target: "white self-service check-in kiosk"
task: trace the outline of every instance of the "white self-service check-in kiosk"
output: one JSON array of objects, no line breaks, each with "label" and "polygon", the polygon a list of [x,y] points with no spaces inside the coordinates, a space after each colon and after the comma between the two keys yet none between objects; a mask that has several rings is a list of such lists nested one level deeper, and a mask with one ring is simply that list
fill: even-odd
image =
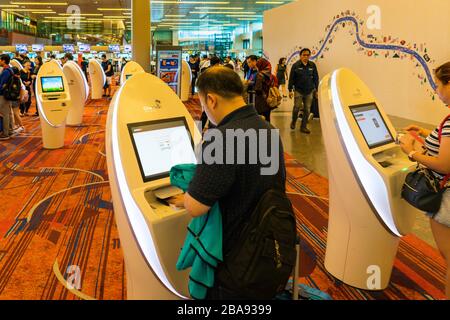
[{"label": "white self-service check-in kiosk", "polygon": [[57,62],[53,60],[43,64],[38,73],[36,80],[36,88],[37,106],[39,110],[40,119],[42,131],[43,145],[44,149],[57,149],[64,146],[66,120],[71,104],[71,97],[69,89],[69,85],[64,75],[61,65]]},{"label": "white self-service check-in kiosk", "polygon": [[192,72],[190,67],[188,63],[183,58],[182,63],[182,69],[181,90],[181,100],[184,102],[189,100],[189,97],[192,79]]},{"label": "white self-service check-in kiosk", "polygon": [[348,285],[367,290],[384,290],[389,283],[400,237],[407,234],[412,230],[415,214],[414,209],[401,199],[401,191],[406,175],[417,166],[406,157],[395,142],[396,131],[380,104],[365,84],[349,69],[340,69],[322,79],[319,91],[321,122],[328,161],[330,189],[330,208],[325,267],[334,276]]},{"label": "white self-service check-in kiosk", "polygon": [[97,99],[101,99],[103,96],[103,92],[104,86],[106,82],[106,76],[101,64],[95,59],[90,59],[89,62],[89,74],[91,89],[91,99],[95,100]]},{"label": "white self-service check-in kiosk", "polygon": [[63,71],[68,83],[70,93],[72,100],[72,105],[70,109],[68,114],[66,124],[73,126],[80,125],[82,121],[85,105],[89,95],[89,87],[85,76],[80,66],[76,62],[72,61],[68,61],[63,67]]},{"label": "white self-service check-in kiosk", "polygon": [[134,75],[137,74],[141,73],[145,73],[145,71],[139,63],[132,61],[130,61],[126,63],[126,64],[123,68],[121,74],[120,83],[123,84],[130,78]]},{"label": "white self-service check-in kiosk", "polygon": [[189,298],[188,283],[189,271],[176,271],[176,264],[187,233],[187,226],[191,219],[185,210],[178,210],[167,205],[160,200],[180,192],[170,186],[169,172],[172,166],[179,164],[196,163],[194,145],[200,142],[200,134],[191,116],[174,91],[158,78],[146,73],[136,74],[123,84],[112,100],[108,117],[106,142],[108,170],[110,178],[115,215],[125,259],[128,289],[127,294],[129,299],[180,299]]},{"label": "white self-service check-in kiosk", "polygon": [[23,69],[23,65],[17,60],[15,59],[11,59],[10,63],[11,67],[15,67],[18,68],[19,71]]}]

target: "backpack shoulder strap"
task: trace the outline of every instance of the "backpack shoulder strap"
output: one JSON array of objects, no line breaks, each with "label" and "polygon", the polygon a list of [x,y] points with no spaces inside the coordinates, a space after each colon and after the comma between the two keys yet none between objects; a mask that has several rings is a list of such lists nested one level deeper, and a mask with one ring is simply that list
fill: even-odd
[{"label": "backpack shoulder strap", "polygon": [[443,121],[440,126],[439,128],[439,132],[438,136],[439,138],[439,142],[441,142],[443,129],[445,125],[445,124],[449,119],[450,121],[450,115],[448,115]]}]

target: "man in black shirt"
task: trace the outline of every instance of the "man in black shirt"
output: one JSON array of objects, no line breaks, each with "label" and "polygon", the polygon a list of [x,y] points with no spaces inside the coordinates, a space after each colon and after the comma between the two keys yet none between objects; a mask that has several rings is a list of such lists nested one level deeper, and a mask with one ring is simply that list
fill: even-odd
[{"label": "man in black shirt", "polygon": [[308,49],[302,49],[300,53],[300,60],[293,65],[290,73],[289,84],[290,97],[291,99],[295,96],[294,106],[291,129],[295,131],[296,123],[301,109],[303,112],[301,131],[303,133],[310,134],[310,130],[306,127],[310,119],[312,102],[313,104],[314,95],[317,95],[317,92],[319,84],[319,77],[316,65],[310,61],[311,51]]},{"label": "man in black shirt", "polygon": [[112,64],[110,60],[109,61],[104,53],[102,56],[102,67],[105,72],[106,78],[106,80],[104,88],[104,97],[110,97],[111,95],[111,84],[114,73]]},{"label": "man in black shirt", "polygon": [[[205,133],[201,156],[193,179],[186,194],[182,197],[176,198],[171,201],[175,205],[185,207],[194,218],[206,214],[213,205],[218,202],[222,214],[223,232],[223,254],[224,258],[233,247],[246,222],[250,220],[251,216],[259,201],[266,191],[276,188],[284,190],[286,179],[286,173],[283,148],[278,131],[260,117],[252,105],[246,105],[242,95],[244,87],[239,75],[232,70],[222,67],[217,67],[208,70],[200,75],[197,85],[202,106],[212,124],[217,127]],[[208,298],[213,299],[224,297],[231,299],[240,298],[229,288],[224,288],[216,281],[214,288],[209,291]]]}]

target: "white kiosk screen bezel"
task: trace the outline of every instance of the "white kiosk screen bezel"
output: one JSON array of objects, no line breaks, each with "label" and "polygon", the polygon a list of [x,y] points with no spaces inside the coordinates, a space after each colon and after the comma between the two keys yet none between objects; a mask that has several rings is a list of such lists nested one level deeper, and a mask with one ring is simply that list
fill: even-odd
[{"label": "white kiosk screen bezel", "polygon": [[192,149],[195,155],[195,149],[194,142],[185,117],[180,117],[176,118],[164,119],[137,123],[133,123],[127,125],[133,147],[137,161],[138,163],[142,178],[145,183],[161,179],[166,178],[170,176],[170,172],[164,172],[146,177],[137,146],[134,139],[133,130],[140,127],[153,126],[159,124],[168,123],[176,123],[183,124],[185,128],[191,142]]},{"label": "white kiosk screen bezel", "polygon": [[[49,77],[45,76],[44,78],[44,76],[40,78],[42,90],[42,93],[52,94],[53,93],[60,93],[65,91],[64,81],[62,76],[51,76]],[[62,90],[56,91],[46,91],[44,88],[44,79],[48,79],[50,78],[57,78],[61,79],[62,86]]]},{"label": "white kiosk screen bezel", "polygon": [[[396,142],[395,141],[391,131],[387,125],[385,120],[382,114],[381,114],[377,105],[374,101],[371,103],[362,104],[360,105],[350,106],[350,110],[355,121],[361,133],[364,138],[369,149],[373,149],[386,145]],[[361,127],[355,115],[355,114],[354,110],[363,108],[365,107],[374,107],[373,109],[377,111],[379,115],[382,120],[384,125],[390,136],[390,139],[385,141],[380,142],[375,144],[369,144],[369,143],[366,136]]]}]

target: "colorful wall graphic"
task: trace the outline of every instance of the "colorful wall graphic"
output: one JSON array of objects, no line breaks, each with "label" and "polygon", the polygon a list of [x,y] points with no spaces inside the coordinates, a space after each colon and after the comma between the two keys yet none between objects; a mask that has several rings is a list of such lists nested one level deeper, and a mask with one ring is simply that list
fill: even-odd
[{"label": "colorful wall graphic", "polygon": [[[365,24],[364,20],[358,17],[354,11],[347,10],[339,15],[333,17],[333,22],[324,29],[327,33],[326,37],[319,41],[320,46],[314,46],[311,48],[312,52],[311,60],[316,61],[320,59],[324,59],[327,52],[329,52],[334,40],[334,33],[347,30],[351,37],[355,37],[353,45],[357,47],[357,51],[369,57],[377,58],[378,57],[389,59],[410,59],[414,61],[419,71],[412,73],[416,75],[423,85],[428,84],[430,87],[428,91],[432,99],[435,100],[435,93],[436,85],[429,65],[436,62],[430,58],[425,42],[420,44],[408,42],[392,36],[383,36],[379,38],[371,34],[366,34],[361,29]],[[295,52],[291,53],[288,59],[288,63],[290,66],[298,60],[298,56],[302,48],[298,48]]]},{"label": "colorful wall graphic", "polygon": [[[312,58],[318,65],[321,77],[339,67],[349,67],[359,74],[373,90],[389,114],[423,122],[437,124],[448,112],[435,94],[436,84],[433,77],[433,69],[450,59],[450,44],[442,41],[446,36],[440,33],[450,34],[450,23],[436,19],[430,14],[424,15],[419,3],[406,5],[406,1],[395,2],[384,0],[374,3],[367,1],[343,0],[337,3],[323,0],[303,0],[266,12],[264,19],[264,53],[275,66],[280,57],[286,57],[290,68],[299,58],[299,51],[306,46],[312,50]],[[366,7],[376,4],[380,7],[382,26],[380,30],[369,30],[366,23],[370,15]],[[426,1],[426,7],[437,12],[450,11],[450,2],[434,1]]]}]

